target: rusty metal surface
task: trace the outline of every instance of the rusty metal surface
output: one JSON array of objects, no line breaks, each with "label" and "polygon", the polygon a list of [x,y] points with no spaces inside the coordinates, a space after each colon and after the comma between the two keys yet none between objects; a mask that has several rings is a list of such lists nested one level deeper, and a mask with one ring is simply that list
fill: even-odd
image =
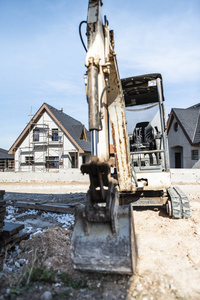
[{"label": "rusty metal surface", "polygon": [[99,108],[98,89],[98,74],[99,70],[97,66],[94,63],[92,59],[88,68],[88,93],[89,113],[89,130],[99,130],[100,128],[100,117]]},{"label": "rusty metal surface", "polygon": [[94,62],[98,65],[100,58],[101,60],[101,64],[105,64],[104,57],[104,36],[102,22],[102,4],[100,0],[96,0],[98,1],[89,1],[88,11],[87,22],[87,31],[88,49],[86,57],[85,65],[89,67],[89,61],[91,57],[94,58]]},{"label": "rusty metal surface", "polygon": [[120,207],[120,210],[118,214],[119,230],[118,235],[113,235],[110,226],[106,223],[90,223],[89,226],[90,235],[85,235],[84,228],[84,220],[79,216],[76,221],[71,241],[71,256],[74,268],[80,270],[126,274],[132,274],[136,271],[137,251],[132,212],[132,206],[128,207]]},{"label": "rusty metal surface", "polygon": [[89,222],[108,222],[112,230],[112,234],[117,234],[118,230],[118,222],[117,217],[119,202],[119,195],[118,191],[115,186],[115,181],[110,176],[110,164],[103,162],[99,162],[98,157],[92,157],[92,161],[90,163],[82,165],[81,168],[82,173],[86,173],[89,174],[90,180],[90,187],[87,193],[86,204],[83,210],[83,217],[85,225],[87,235],[89,235]]},{"label": "rusty metal surface", "polygon": [[111,61],[110,74],[110,88],[108,92],[108,107],[111,125],[113,141],[114,148],[116,152],[116,165],[119,184],[120,191],[132,191],[135,189],[135,185],[132,180],[132,171],[130,163],[130,155],[128,141],[128,137],[126,125],[125,107],[124,102],[120,80],[115,56],[114,55]]},{"label": "rusty metal surface", "polygon": [[[103,25],[101,9],[103,3],[100,1],[89,1],[87,24],[88,49],[86,57],[86,65],[88,68],[88,91],[89,106],[89,116],[90,130],[97,129],[97,122],[93,122],[100,113],[101,119],[101,129],[98,134],[99,138],[97,152],[98,156],[102,162],[108,160],[109,156],[108,145],[108,123],[107,114],[109,113],[112,131],[113,141],[115,147],[117,159],[117,170],[120,190],[124,190],[129,191],[134,190],[135,186],[132,181],[133,180],[132,171],[130,165],[130,158],[125,114],[123,94],[114,48],[114,42],[113,33],[109,33],[109,28],[107,19]],[[98,85],[99,103],[97,103],[97,81],[92,79],[97,78],[96,73],[92,75],[91,70],[91,62],[99,67],[95,71],[99,71]],[[103,95],[102,104],[100,99],[103,91],[106,85],[106,75],[109,79],[110,90]],[[110,37],[113,42],[110,44]]]},{"label": "rusty metal surface", "polygon": [[[94,188],[102,186],[100,185],[107,186],[109,185],[109,181],[108,176],[110,173],[110,165],[106,162],[100,162],[98,158],[94,156],[93,155],[91,162],[89,163],[83,164],[81,167],[81,172],[84,174],[89,174],[90,178],[90,183]],[[100,182],[101,180],[102,182],[102,183]]]},{"label": "rusty metal surface", "polygon": [[151,207],[163,206],[167,203],[168,199],[168,197],[167,190],[163,189],[163,190],[139,190],[134,193],[121,193],[120,196],[120,205],[127,205],[131,203],[132,203],[133,206],[153,206]]}]

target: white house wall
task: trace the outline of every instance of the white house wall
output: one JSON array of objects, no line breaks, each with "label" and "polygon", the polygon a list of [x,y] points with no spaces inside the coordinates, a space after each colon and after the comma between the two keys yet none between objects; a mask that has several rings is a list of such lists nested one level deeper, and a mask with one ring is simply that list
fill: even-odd
[{"label": "white house wall", "polygon": [[175,117],[174,119],[169,130],[168,135],[169,154],[170,158],[170,166],[171,168],[175,168],[175,157],[176,147],[182,147],[182,167],[185,168],[192,168],[199,167],[200,160],[198,161],[192,160],[191,153],[192,150],[199,149],[199,153],[200,151],[200,147],[195,147],[191,146],[183,131],[179,125],[178,131],[176,131],[174,129],[175,124],[177,121]]},{"label": "white house wall", "polygon": [[[46,111],[44,113],[40,118],[37,123],[31,131],[30,133],[24,140],[20,146],[17,150],[15,154],[15,171],[42,171],[47,168],[45,168],[45,164],[46,156],[58,156],[62,158],[62,164],[58,167],[65,169],[71,168],[71,155],[76,155],[76,158],[78,158],[78,166],[79,168],[83,161],[82,154],[78,153],[78,149],[75,146],[63,132],[61,132],[61,141],[52,141],[51,137],[49,138],[48,147],[47,144],[47,137],[45,137],[42,131],[43,129],[42,128],[48,128],[49,132],[53,129],[59,129],[59,136],[61,130],[51,117]],[[35,127],[41,128],[41,133],[40,131],[39,138],[39,142],[33,142],[33,131]],[[35,165],[31,166],[25,164],[25,156],[34,156]],[[37,150],[33,150],[33,145],[37,145]],[[91,158],[87,156],[86,163]],[[58,169],[51,169],[51,171],[58,171]]]}]

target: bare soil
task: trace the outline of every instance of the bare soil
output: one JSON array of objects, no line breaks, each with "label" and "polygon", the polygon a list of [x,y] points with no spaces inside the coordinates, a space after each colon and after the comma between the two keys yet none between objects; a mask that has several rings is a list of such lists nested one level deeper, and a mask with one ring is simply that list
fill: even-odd
[{"label": "bare soil", "polygon": [[[199,185],[180,185],[181,189],[189,196],[191,208],[191,218],[180,220],[170,219],[164,210],[143,210],[139,209],[134,211],[135,227],[139,254],[137,270],[136,274],[132,276],[110,275],[79,272],[73,269],[70,258],[70,239],[73,227],[63,228],[52,220],[46,223],[46,231],[32,236],[29,240],[21,242],[19,248],[7,253],[6,260],[7,265],[17,262],[22,262],[19,268],[14,268],[12,272],[5,270],[0,273],[0,299],[44,299],[44,292],[49,291],[52,299],[145,299],[200,299],[200,190]],[[66,201],[84,201],[88,185],[79,183],[31,184],[26,183],[14,184],[2,183],[0,189],[6,191],[5,199],[9,202],[25,199],[35,199],[39,202],[50,198],[53,202]],[[40,216],[32,216],[37,220],[41,222]],[[23,266],[23,258],[27,263]]]}]

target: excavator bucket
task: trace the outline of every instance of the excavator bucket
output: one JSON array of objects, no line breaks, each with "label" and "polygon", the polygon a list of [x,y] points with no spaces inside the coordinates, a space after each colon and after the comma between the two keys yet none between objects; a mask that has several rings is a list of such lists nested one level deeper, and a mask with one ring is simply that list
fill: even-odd
[{"label": "excavator bucket", "polygon": [[113,235],[109,222],[102,222],[96,223],[89,222],[87,225],[87,235],[85,232],[85,222],[83,216],[79,213],[76,214],[76,220],[71,242],[71,256],[74,268],[79,270],[88,271],[92,271],[108,273],[133,274],[136,270],[137,256],[137,248],[134,228],[133,209],[132,205],[118,208],[118,214],[117,218],[118,222],[118,232]]}]

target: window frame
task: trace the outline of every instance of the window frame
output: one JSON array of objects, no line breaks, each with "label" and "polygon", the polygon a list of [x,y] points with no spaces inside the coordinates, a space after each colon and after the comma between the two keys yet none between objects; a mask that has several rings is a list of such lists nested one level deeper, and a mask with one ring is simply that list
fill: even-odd
[{"label": "window frame", "polygon": [[174,123],[174,131],[177,132],[178,132],[179,128],[179,125],[177,121]]},{"label": "window frame", "polygon": [[[192,149],[191,152],[191,159],[194,160],[199,160],[199,150],[197,149]],[[196,155],[195,153],[196,151]]]},{"label": "window frame", "polygon": [[59,141],[59,132],[57,128],[53,129],[52,130],[52,141]]},{"label": "window frame", "polygon": [[39,141],[39,137],[40,133],[39,129],[34,129],[33,132],[33,140],[34,142],[38,142]]},{"label": "window frame", "polygon": [[59,169],[59,156],[46,156],[46,168],[49,169]]},{"label": "window frame", "polygon": [[34,157],[32,156],[25,156],[25,165],[29,166],[34,165]]}]

